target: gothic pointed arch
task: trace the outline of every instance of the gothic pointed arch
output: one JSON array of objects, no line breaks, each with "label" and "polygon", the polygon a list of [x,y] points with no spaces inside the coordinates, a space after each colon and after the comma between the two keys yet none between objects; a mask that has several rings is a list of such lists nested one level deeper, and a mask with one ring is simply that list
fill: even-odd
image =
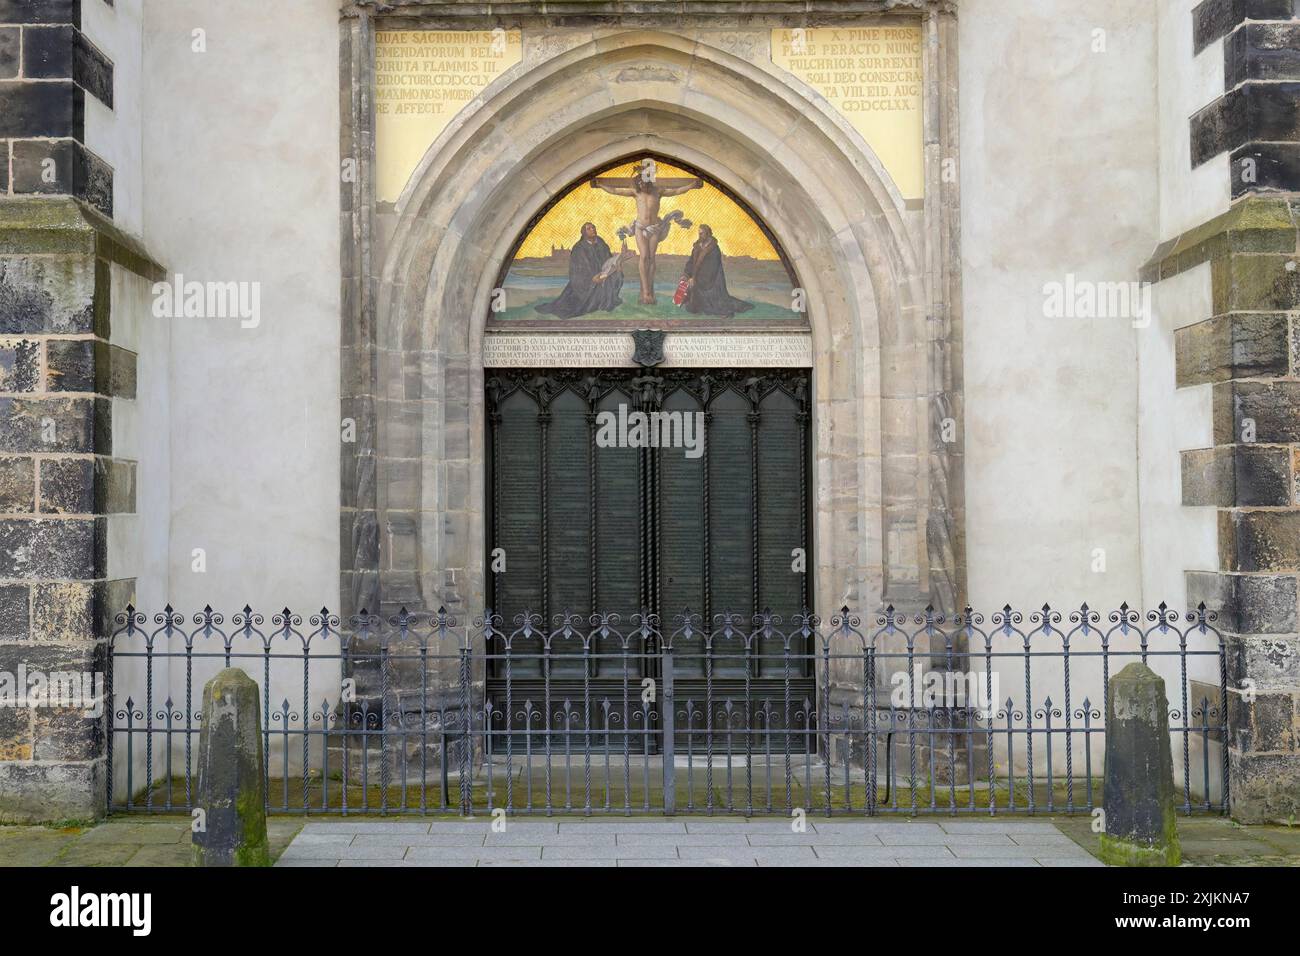
[{"label": "gothic pointed arch", "polygon": [[[368,488],[374,502],[357,505],[353,553],[378,552],[377,570],[350,577],[349,605],[479,608],[485,591],[483,345],[494,296],[528,227],[582,178],[637,156],[659,156],[722,185],[765,226],[804,294],[812,342],[815,511],[813,539],[818,609],[922,601],[950,609],[960,590],[960,511],[934,429],[948,405],[946,368],[954,353],[931,319],[948,306],[927,282],[926,254],[918,244],[916,222],[876,158],[843,119],[797,84],[774,84],[762,69],[705,42],[645,29],[594,38],[555,55],[540,55],[497,83],[443,131],[429,149],[383,230],[386,251],[364,291],[374,305],[365,330],[374,359],[365,367],[375,429],[373,458],[358,457],[352,486]],[[353,570],[370,571],[357,556]]]}]

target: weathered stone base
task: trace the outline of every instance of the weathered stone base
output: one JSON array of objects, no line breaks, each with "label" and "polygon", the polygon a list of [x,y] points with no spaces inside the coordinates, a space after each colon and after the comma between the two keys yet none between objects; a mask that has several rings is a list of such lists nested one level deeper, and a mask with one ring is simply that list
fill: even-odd
[{"label": "weathered stone base", "polygon": [[198,758],[199,780],[195,804],[203,813],[204,827],[195,830],[192,838],[194,864],[201,867],[216,866],[256,867],[269,865],[264,776],[265,765],[258,685],[239,668],[227,668],[208,681],[203,691],[203,716]]},{"label": "weathered stone base", "polygon": [[1113,837],[1104,833],[1100,835],[1099,857],[1105,863],[1115,866],[1138,867],[1155,867],[1178,866],[1181,862],[1181,848],[1175,831],[1169,837],[1165,846],[1147,846]]},{"label": "weathered stone base", "polygon": [[1293,825],[1300,816],[1300,753],[1248,754],[1234,751],[1230,753],[1231,785],[1230,800],[1232,819],[1244,824],[1279,823]]},{"label": "weathered stone base", "polygon": [[[875,734],[876,745],[875,764],[878,785],[883,786],[888,776],[892,778],[894,787],[906,787],[911,776],[912,759],[914,755],[918,785],[967,787],[973,781],[977,786],[988,782],[988,740],[983,732],[973,734],[939,732],[932,735],[928,732],[929,721],[922,715],[918,716],[914,733],[909,736],[905,716],[898,716],[895,729],[890,731],[890,711],[878,711]],[[852,732],[830,734],[831,765],[841,768],[846,761],[854,771],[865,772],[867,765],[866,733],[863,729],[862,709],[851,710]],[[946,718],[938,718],[941,727]]]},{"label": "weathered stone base", "polygon": [[103,760],[75,763],[0,763],[0,824],[87,821],[97,819],[103,815],[105,800],[105,777]]}]

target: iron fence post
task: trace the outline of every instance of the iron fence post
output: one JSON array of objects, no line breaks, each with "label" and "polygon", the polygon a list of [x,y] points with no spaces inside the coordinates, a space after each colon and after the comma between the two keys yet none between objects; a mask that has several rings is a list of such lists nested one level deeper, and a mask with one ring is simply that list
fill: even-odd
[{"label": "iron fence post", "polygon": [[662,648],[662,674],[663,688],[661,710],[661,726],[663,738],[661,751],[663,763],[663,810],[665,815],[675,815],[675,771],[674,748],[675,727],[674,664],[671,642],[665,642]]},{"label": "iron fence post", "polygon": [[470,648],[467,642],[460,650],[460,671],[462,719],[463,719],[462,736],[463,741],[459,782],[461,810],[462,817],[472,815],[471,773],[473,736],[472,731],[471,690],[470,686],[471,674]]}]

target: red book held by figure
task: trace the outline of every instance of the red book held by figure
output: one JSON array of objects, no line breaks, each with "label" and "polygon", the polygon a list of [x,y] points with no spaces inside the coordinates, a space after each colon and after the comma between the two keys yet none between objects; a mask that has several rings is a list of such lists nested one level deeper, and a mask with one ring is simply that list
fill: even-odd
[{"label": "red book held by figure", "polygon": [[680,306],[683,304],[687,296],[689,288],[689,278],[683,277],[679,282],[673,297],[673,301],[675,305]]}]

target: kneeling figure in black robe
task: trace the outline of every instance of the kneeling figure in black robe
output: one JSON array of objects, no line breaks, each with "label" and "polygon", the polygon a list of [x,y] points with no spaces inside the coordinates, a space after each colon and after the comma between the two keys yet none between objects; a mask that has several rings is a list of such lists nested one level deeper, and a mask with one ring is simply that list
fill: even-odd
[{"label": "kneeling figure in black robe", "polygon": [[612,310],[621,304],[620,292],[624,279],[621,269],[621,263],[606,275],[601,274],[612,254],[609,245],[598,236],[594,224],[586,223],[582,228],[582,236],[570,252],[568,283],[559,298],[554,301],[536,306],[538,312],[551,314],[561,318],[570,318],[596,311]]},{"label": "kneeling figure in black robe", "polygon": [[694,243],[691,255],[685,266],[683,277],[688,280],[688,293],[684,304],[687,310],[693,313],[728,317],[752,308],[752,304],[732,297],[727,288],[720,248],[709,226],[700,225],[700,239]]}]

